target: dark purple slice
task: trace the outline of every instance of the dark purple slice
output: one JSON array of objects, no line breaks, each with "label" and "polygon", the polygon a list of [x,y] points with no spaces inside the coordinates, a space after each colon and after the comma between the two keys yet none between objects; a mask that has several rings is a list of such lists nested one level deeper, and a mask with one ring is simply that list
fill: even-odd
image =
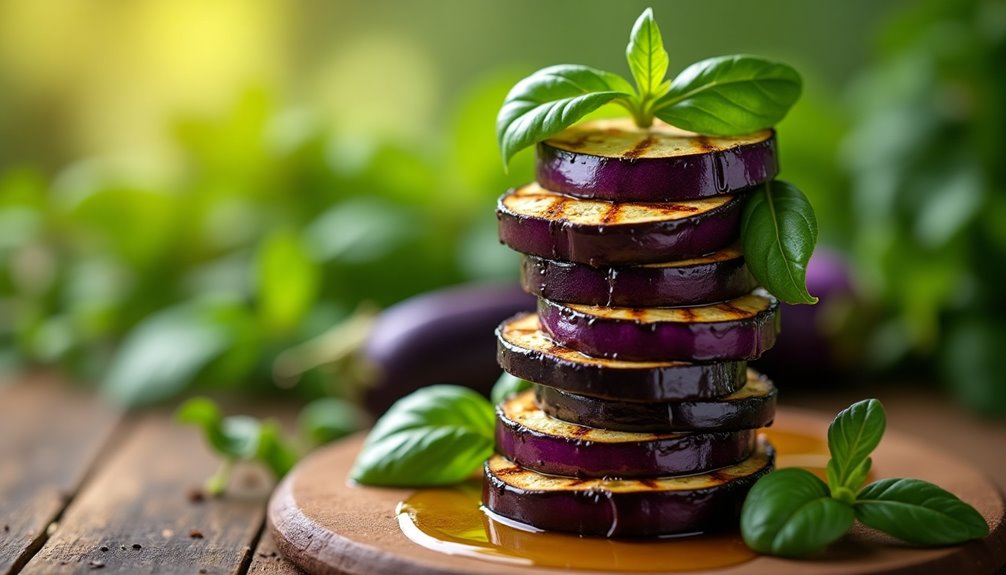
[{"label": "dark purple slice", "polygon": [[552,475],[619,478],[664,476],[694,474],[735,464],[749,456],[754,446],[755,430],[657,434],[624,432],[578,425],[550,417],[537,406],[533,391],[529,390],[500,403],[496,409],[496,451],[510,460],[528,469]]},{"label": "dark purple slice", "polygon": [[631,119],[595,121],[576,125],[537,145],[537,179],[543,187],[575,197],[633,202],[677,201],[728,194],[771,180],[778,172],[774,131],[767,130],[740,137],[707,137],[680,130],[658,121],[648,129],[637,128]]},{"label": "dark purple slice", "polygon": [[550,191],[532,183],[507,193],[499,199],[497,207],[500,238],[503,243],[521,253],[597,266],[654,263],[698,257],[715,251],[733,243],[738,237],[741,196],[728,195],[673,203],[616,203],[608,201],[576,199]]},{"label": "dark purple slice", "polygon": [[760,288],[749,294],[713,305],[671,308],[635,308],[592,306],[577,304],[562,304],[539,298],[538,313],[542,327],[557,343],[592,356],[639,361],[680,360],[700,361],[749,360],[755,359],[772,346],[779,330],[778,301]]},{"label": "dark purple slice", "polygon": [[546,386],[536,386],[535,392],[538,404],[543,411],[552,417],[580,425],[637,433],[667,433],[687,431],[725,431],[757,428],[770,425],[774,418],[777,395],[775,387],[767,378],[749,369],[747,384],[737,392],[719,399],[703,399],[675,402],[636,402],[604,400],[570,393]]},{"label": "dark purple slice", "polygon": [[705,256],[682,260],[633,266],[604,267],[599,268],[577,263],[553,260],[527,254],[522,258],[521,283],[526,292],[558,302],[592,305],[639,307],[680,306],[704,304],[732,299],[751,291],[758,285],[747,267],[739,247],[735,244]]},{"label": "dark purple slice", "polygon": [[490,458],[484,466],[483,503],[487,509],[498,515],[539,529],[605,537],[648,537],[736,529],[742,504],[749,490],[756,481],[774,468],[774,449],[761,439],[751,457],[737,464],[706,474],[667,478],[624,480],[594,479],[590,480],[544,475],[525,468],[499,455]]},{"label": "dark purple slice", "polygon": [[503,322],[496,330],[498,345],[497,361],[504,370],[520,378],[580,395],[625,401],[672,401],[726,396],[742,388],[746,382],[746,362],[723,362],[704,364],[674,361],[638,362],[591,357],[555,343],[541,330],[537,315],[528,313],[518,315]]}]

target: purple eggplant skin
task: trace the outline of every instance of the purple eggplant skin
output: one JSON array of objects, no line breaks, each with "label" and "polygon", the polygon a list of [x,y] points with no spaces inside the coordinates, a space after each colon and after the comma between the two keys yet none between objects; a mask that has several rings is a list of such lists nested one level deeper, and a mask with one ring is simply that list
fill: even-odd
[{"label": "purple eggplant skin", "polygon": [[[705,362],[753,360],[772,347],[779,329],[778,301],[761,289],[752,293],[768,299],[767,308],[751,316],[726,321],[648,322],[631,319],[614,319],[595,316],[539,297],[538,314],[542,326],[555,342],[591,356],[636,361],[652,361],[671,360]],[[619,308],[624,310],[643,313],[664,308]],[[714,304],[719,307],[730,306],[739,299]],[[699,307],[675,309],[698,311]]]},{"label": "purple eggplant skin", "polygon": [[[595,155],[573,149],[576,142],[543,141],[537,145],[536,179],[543,187],[574,197],[636,202],[670,202],[733,193],[771,180],[779,172],[774,133],[767,132],[766,137],[758,141],[724,149],[715,149],[691,154],[666,157],[639,157],[630,152],[614,157]],[[695,137],[698,150],[706,138]]]},{"label": "purple eggplant skin", "polygon": [[374,377],[364,394],[364,404],[373,415],[378,416],[388,409],[397,399],[422,387],[435,384],[451,384],[469,387],[487,395],[500,372],[495,360],[493,329],[504,319],[516,313],[534,309],[534,298],[524,293],[516,284],[476,283],[451,287],[422,294],[393,305],[381,313],[361,351],[361,360]]},{"label": "purple eggplant skin", "polygon": [[571,349],[556,345],[540,329],[536,314],[519,314],[501,323],[497,330],[497,359],[501,368],[519,378],[584,396],[623,401],[676,401],[727,396],[742,388],[746,382],[746,363],[742,361],[699,364],[679,361],[651,362],[631,362],[588,357]]},{"label": "purple eggplant skin", "polygon": [[[561,220],[530,216],[512,211],[505,204],[506,197],[518,190],[513,190],[499,199],[497,207],[500,241],[517,252],[547,258],[586,264],[592,266],[626,265],[654,263],[699,257],[729,245],[738,239],[740,218],[743,196],[733,196],[723,205],[690,217],[619,224],[616,218],[608,218],[609,223],[593,224],[579,224]],[[575,199],[563,197],[557,200],[555,211],[565,202],[575,202]],[[612,204],[612,210],[617,212],[621,204]]]},{"label": "purple eggplant skin", "polygon": [[521,283],[526,292],[557,302],[628,307],[684,306],[728,300],[750,292],[758,285],[750,273],[739,249],[730,247],[701,258],[659,265],[622,266],[597,268],[586,265],[526,255],[522,258]]},{"label": "purple eggplant skin", "polygon": [[754,378],[763,391],[755,394],[742,390],[736,394],[719,399],[707,399],[665,403],[649,402],[633,402],[602,400],[573,394],[544,386],[535,386],[535,398],[543,411],[554,418],[580,425],[636,433],[659,433],[729,431],[758,428],[771,425],[774,418],[778,391],[766,378],[752,371],[750,377]]},{"label": "purple eggplant skin", "polygon": [[755,442],[756,430],[722,431],[706,433],[638,434],[615,433],[605,430],[552,420],[535,407],[533,392],[529,390],[497,406],[496,413],[496,451],[524,468],[546,474],[587,478],[618,478],[657,477],[695,474],[736,464],[751,455]]},{"label": "purple eggplant skin", "polygon": [[781,312],[785,315],[786,324],[774,347],[758,360],[759,367],[787,386],[811,388],[821,381],[840,384],[849,380],[849,374],[859,364],[854,360],[862,351],[852,334],[856,331],[841,323],[862,301],[853,281],[849,262],[843,254],[825,246],[818,246],[807,266],[806,281],[809,292],[820,299],[818,304],[812,306],[783,304]]},{"label": "purple eggplant skin", "polygon": [[[484,466],[483,503],[488,510],[498,515],[538,529],[592,536],[632,538],[652,537],[736,529],[744,500],[754,483],[774,469],[774,450],[766,443],[751,458],[737,466],[708,473],[708,486],[698,486],[692,489],[660,489],[661,480],[637,480],[638,488],[631,490],[612,488],[606,489],[604,485],[567,478],[555,478],[555,483],[566,481],[567,487],[547,489],[518,485],[513,478],[528,472],[499,455],[489,459]],[[744,468],[744,474],[730,473],[737,468]]]}]

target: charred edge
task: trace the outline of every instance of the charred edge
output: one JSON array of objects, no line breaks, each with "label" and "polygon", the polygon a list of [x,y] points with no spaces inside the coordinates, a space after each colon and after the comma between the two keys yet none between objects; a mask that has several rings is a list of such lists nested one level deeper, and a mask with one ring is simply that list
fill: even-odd
[{"label": "charred edge", "polygon": [[682,307],[677,310],[685,317],[684,322],[689,323],[694,322],[696,318],[694,312],[691,308],[687,307]]},{"label": "charred edge", "polygon": [[643,153],[658,141],[651,134],[639,142],[631,149],[623,154],[623,158],[631,160],[638,159]]},{"label": "charred edge", "polygon": [[582,426],[577,426],[570,432],[577,437],[581,437],[591,432],[591,428]]},{"label": "charred edge", "polygon": [[651,489],[656,489],[659,487],[654,480],[644,478],[642,479],[636,479],[639,483]]},{"label": "charred edge", "polygon": [[[690,213],[698,211],[700,209],[694,206],[673,203],[651,202],[631,202],[635,206],[650,209],[661,213],[676,212],[681,212]],[[724,206],[729,204],[728,201]]]},{"label": "charred edge", "polygon": [[735,314],[739,316],[747,316],[751,315],[750,312],[744,310],[735,306],[728,301],[726,302],[721,302],[719,305],[720,308],[728,312]]}]

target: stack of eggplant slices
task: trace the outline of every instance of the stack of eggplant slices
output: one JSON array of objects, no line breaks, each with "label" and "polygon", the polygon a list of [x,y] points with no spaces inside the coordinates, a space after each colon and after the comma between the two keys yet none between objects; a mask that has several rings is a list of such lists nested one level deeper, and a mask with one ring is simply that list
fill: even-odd
[{"label": "stack of eggplant slices", "polygon": [[509,318],[498,327],[498,360],[504,371],[533,383],[532,389],[508,398],[496,407],[497,453],[485,465],[483,504],[494,515],[538,529],[608,537],[658,537],[736,528],[743,500],[755,481],[774,467],[774,450],[757,430],[773,422],[777,394],[772,382],[746,366],[773,345],[779,328],[777,300],[755,284],[738,244],[744,192],[774,177],[778,169],[774,131],[769,130],[742,137],[703,137],[662,124],[640,130],[629,120],[597,120],[572,127],[537,145],[537,181],[502,195],[497,208],[501,241],[522,254],[523,289],[538,297],[538,312]]}]

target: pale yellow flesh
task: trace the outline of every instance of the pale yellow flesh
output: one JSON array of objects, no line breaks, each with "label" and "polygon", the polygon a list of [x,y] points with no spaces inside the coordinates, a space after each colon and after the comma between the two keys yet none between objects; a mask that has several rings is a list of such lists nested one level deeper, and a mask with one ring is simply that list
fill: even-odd
[{"label": "pale yellow flesh", "polygon": [[566,307],[585,315],[608,320],[625,320],[643,323],[708,323],[747,320],[772,307],[772,300],[760,290],[756,291],[731,300],[713,305],[671,308],[630,308],[575,304],[562,304]]},{"label": "pale yellow flesh", "polygon": [[729,195],[669,203],[618,203],[598,200],[576,199],[544,189],[537,182],[524,186],[505,196],[501,201],[506,210],[517,215],[553,221],[563,221],[578,225],[605,226],[636,224],[652,222],[672,221],[700,215],[719,208],[734,199]]},{"label": "pale yellow flesh", "polygon": [[672,127],[658,120],[648,129],[638,128],[630,118],[591,121],[571,127],[544,142],[548,145],[562,150],[612,158],[644,159],[653,158],[668,158],[723,151],[740,146],[756,144],[770,139],[773,134],[769,129],[749,135],[733,137],[706,137]]},{"label": "pale yellow flesh", "polygon": [[529,313],[510,320],[502,327],[501,334],[503,340],[516,347],[541,353],[561,359],[582,364],[602,366],[607,368],[622,369],[643,369],[677,367],[688,365],[688,363],[675,361],[655,362],[629,361],[590,357],[574,350],[555,344],[541,328],[537,315],[533,313]]},{"label": "pale yellow flesh", "polygon": [[735,465],[723,468],[707,474],[639,480],[581,479],[566,477],[546,475],[524,469],[505,458],[498,455],[493,456],[488,463],[490,471],[503,482],[515,488],[530,491],[572,491],[621,493],[634,492],[668,492],[704,489],[719,486],[734,480],[753,475],[770,464],[768,440],[760,436],[755,452],[747,459]]},{"label": "pale yellow flesh", "polygon": [[672,268],[687,267],[719,262],[725,261],[742,257],[742,252],[738,244],[734,244],[730,246],[702,257],[674,261],[646,264],[638,266],[645,268]]}]

